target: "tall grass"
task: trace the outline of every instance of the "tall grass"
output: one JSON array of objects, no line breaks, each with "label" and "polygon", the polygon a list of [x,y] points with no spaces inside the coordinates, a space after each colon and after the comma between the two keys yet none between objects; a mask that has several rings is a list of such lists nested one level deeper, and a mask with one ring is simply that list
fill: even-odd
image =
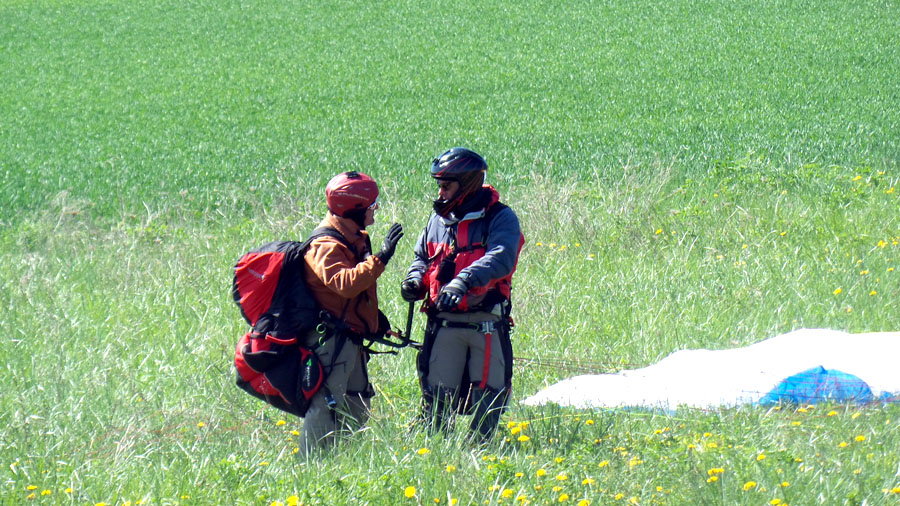
[{"label": "tall grass", "polygon": [[300,420],[284,418],[233,387],[231,355],[244,326],[230,298],[230,268],[242,252],[269,239],[303,237],[325,213],[320,197],[326,180],[340,170],[361,169],[377,177],[384,193],[373,234],[378,239],[397,220],[409,231],[379,285],[383,308],[397,327],[406,313],[396,291],[434,194],[426,172],[431,156],[457,143],[483,151],[490,164],[489,178],[519,215],[527,240],[515,279],[515,397],[520,398],[571,374],[642,367],[680,349],[740,347],[803,326],[862,332],[900,329],[895,303],[900,293],[900,198],[898,166],[898,6],[890,2],[755,2],[751,4],[520,3],[515,5],[323,2],[70,2],[15,0],[0,5],[0,281],[0,386],[0,504],[263,504],[300,502],[325,504],[628,503],[791,504],[888,503],[897,498],[897,406],[839,406],[653,411],[535,409],[512,404],[494,445],[476,449],[458,433],[430,439],[411,425],[419,398],[412,351],[373,358],[370,369],[377,392],[370,425],[331,454],[307,462],[294,456]]}]

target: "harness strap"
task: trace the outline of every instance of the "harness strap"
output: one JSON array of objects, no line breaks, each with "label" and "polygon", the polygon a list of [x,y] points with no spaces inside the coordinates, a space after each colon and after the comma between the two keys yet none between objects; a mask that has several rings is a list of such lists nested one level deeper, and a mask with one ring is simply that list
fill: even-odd
[{"label": "harness strap", "polygon": [[482,378],[479,384],[479,388],[483,390],[486,387],[490,369],[491,355],[491,350],[492,332],[487,332],[484,334],[485,338],[485,350],[483,364]]}]

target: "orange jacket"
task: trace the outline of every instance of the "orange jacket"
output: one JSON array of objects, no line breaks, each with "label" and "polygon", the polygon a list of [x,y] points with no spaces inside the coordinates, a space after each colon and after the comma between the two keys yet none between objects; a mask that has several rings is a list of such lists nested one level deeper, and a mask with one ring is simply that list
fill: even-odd
[{"label": "orange jacket", "polygon": [[384,263],[371,253],[367,232],[361,229],[354,221],[329,213],[318,226],[334,228],[344,236],[357,250],[359,258],[352,251],[335,239],[328,237],[321,237],[313,241],[305,255],[305,269],[306,281],[315,299],[323,308],[336,317],[341,318],[356,332],[364,335],[378,331],[378,320],[377,279],[385,269]]}]

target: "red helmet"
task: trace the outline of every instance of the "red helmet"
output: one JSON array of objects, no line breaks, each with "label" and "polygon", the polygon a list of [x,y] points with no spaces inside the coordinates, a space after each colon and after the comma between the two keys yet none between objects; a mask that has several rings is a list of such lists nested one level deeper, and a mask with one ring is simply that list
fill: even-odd
[{"label": "red helmet", "polygon": [[354,171],[342,173],[332,178],[327,185],[325,190],[327,207],[334,214],[341,217],[351,217],[346,215],[355,210],[365,210],[375,202],[379,194],[378,186],[374,180],[366,174]]}]

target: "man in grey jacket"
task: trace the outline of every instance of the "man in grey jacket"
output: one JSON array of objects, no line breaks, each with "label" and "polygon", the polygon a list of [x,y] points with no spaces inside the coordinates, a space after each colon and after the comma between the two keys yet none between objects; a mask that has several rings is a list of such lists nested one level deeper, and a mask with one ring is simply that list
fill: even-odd
[{"label": "man in grey jacket", "polygon": [[446,425],[446,416],[452,412],[473,413],[469,434],[487,442],[494,433],[509,397],[512,373],[511,321],[510,312],[511,281],[524,240],[516,214],[500,201],[498,191],[484,183],[487,164],[480,155],[468,149],[456,147],[447,151],[432,161],[431,174],[438,186],[438,198],[434,200],[433,212],[415,247],[415,258],[401,287],[401,294],[406,301],[424,300],[423,309],[428,316],[423,347],[416,360],[423,397],[423,418],[432,430],[442,430]]}]

